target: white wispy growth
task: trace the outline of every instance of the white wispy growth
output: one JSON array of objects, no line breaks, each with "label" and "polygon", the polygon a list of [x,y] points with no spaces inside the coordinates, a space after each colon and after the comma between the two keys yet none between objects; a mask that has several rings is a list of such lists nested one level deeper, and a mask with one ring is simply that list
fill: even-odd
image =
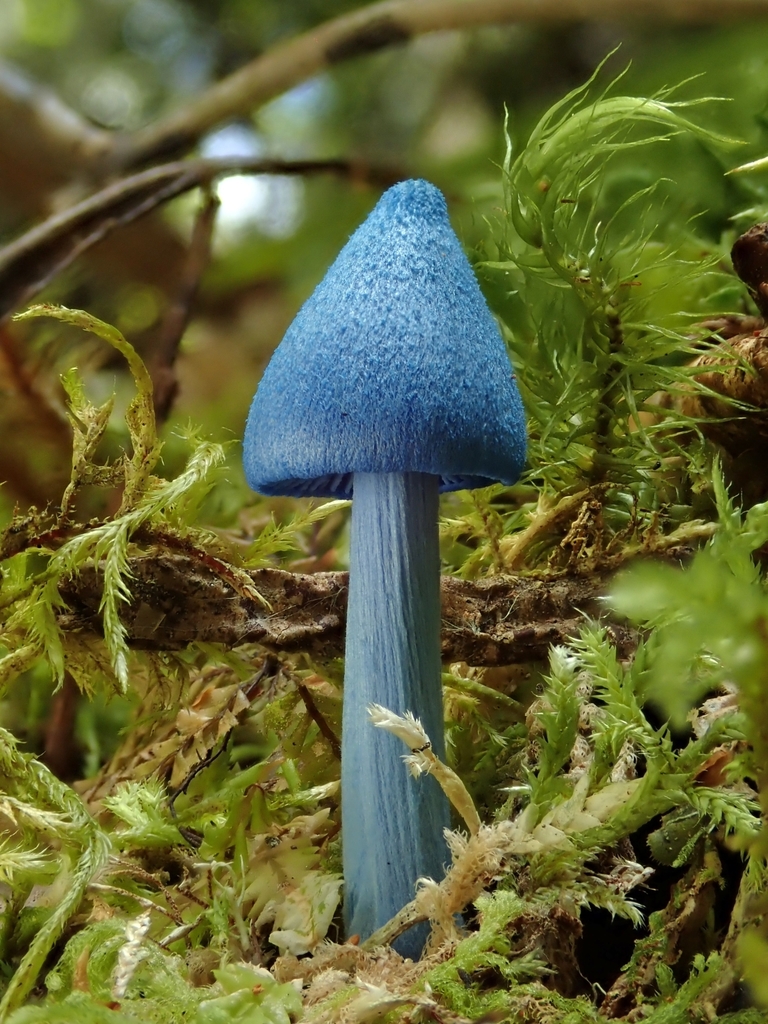
[{"label": "white wispy growth", "polygon": [[471,796],[458,775],[440,760],[434,752],[428,735],[418,719],[409,711],[402,717],[379,705],[373,704],[368,706],[368,713],[374,725],[392,733],[408,746],[411,753],[402,757],[411,775],[416,779],[422,774],[431,774],[438,782],[448,799],[464,820],[471,835],[476,835],[481,825],[480,819]]},{"label": "white wispy growth", "polygon": [[124,998],[129,984],[132,979],[139,964],[147,954],[143,945],[150,926],[150,912],[147,910],[138,917],[127,922],[125,929],[125,944],[119,949],[112,990],[114,1000],[120,1000]]}]

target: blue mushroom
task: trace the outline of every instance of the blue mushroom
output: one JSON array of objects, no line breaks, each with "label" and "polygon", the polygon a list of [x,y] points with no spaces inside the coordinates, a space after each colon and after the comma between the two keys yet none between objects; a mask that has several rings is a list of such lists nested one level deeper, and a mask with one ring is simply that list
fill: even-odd
[{"label": "blue mushroom", "polygon": [[[353,497],[342,738],[342,828],[347,933],[368,937],[411,899],[419,876],[442,877],[448,858],[443,832],[450,822],[448,806],[434,778],[409,779],[401,761],[402,745],[393,735],[370,727],[366,707],[375,701],[400,714],[409,709],[422,720],[439,756],[444,757],[440,646],[440,573],[437,524],[439,492],[517,480],[526,455],[525,417],[505,345],[450,223],[443,194],[424,180],[409,180],[390,188],[346,245],[296,317],[268,365],[250,409],[244,440],[244,465],[250,486],[266,495]],[[400,953],[416,957],[424,944],[425,929],[417,926],[396,941]]]}]

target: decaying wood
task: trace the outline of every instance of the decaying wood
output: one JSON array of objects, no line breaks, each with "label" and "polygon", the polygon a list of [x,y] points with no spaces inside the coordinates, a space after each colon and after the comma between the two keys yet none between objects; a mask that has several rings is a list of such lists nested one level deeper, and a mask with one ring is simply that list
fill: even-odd
[{"label": "decaying wood", "polygon": [[[267,606],[236,592],[228,581],[206,566],[183,555],[165,554],[134,557],[130,562],[132,601],[123,607],[122,616],[131,646],[156,650],[181,649],[193,641],[216,642],[231,648],[247,643],[257,643],[273,651],[304,652],[324,661],[343,654],[348,573],[296,574],[273,568],[254,569],[247,574]],[[498,576],[476,582],[448,577],[442,578],[442,655],[445,662],[463,661],[476,666],[494,666],[546,659],[551,644],[560,644],[579,634],[586,615],[601,616],[599,598],[609,579],[607,575],[562,575],[552,578]],[[59,616],[63,629],[101,633],[99,610],[102,594],[102,576],[97,568],[87,568],[60,587],[68,609]],[[619,652],[630,652],[636,636],[625,627],[610,625]]]},{"label": "decaying wood", "polygon": [[764,451],[768,440],[768,330],[763,329],[752,333],[734,336],[696,358],[691,365],[698,369],[695,379],[706,391],[694,390],[675,396],[673,403],[679,411],[698,420],[702,432],[711,440],[720,445],[735,457],[754,449]]},{"label": "decaying wood", "polygon": [[[653,933],[638,941],[632,963],[627,970],[622,972],[606,994],[601,1007],[601,1015],[608,1019],[640,1019],[628,1015],[657,989],[657,971],[660,964],[671,966],[690,959],[695,953],[701,954],[706,949],[705,922],[712,915],[716,893],[722,884],[722,866],[715,847],[710,848],[698,854],[684,876],[671,889],[669,902],[661,912],[661,922],[657,921]],[[735,986],[736,979],[732,972],[725,972],[726,983]]]},{"label": "decaying wood", "polygon": [[759,223],[754,225],[736,239],[731,250],[731,257],[734,268],[739,277],[747,286],[762,316],[768,318],[768,223]]},{"label": "decaying wood", "polygon": [[702,325],[713,332],[706,349],[689,364],[697,371],[690,386],[673,395],[664,395],[661,405],[674,408],[697,421],[700,431],[736,459],[756,453],[759,461],[764,462],[762,454],[768,441],[768,329],[765,318],[768,314],[768,224],[759,222],[736,239],[731,251],[734,270],[747,287],[762,317],[729,315],[707,321]]}]

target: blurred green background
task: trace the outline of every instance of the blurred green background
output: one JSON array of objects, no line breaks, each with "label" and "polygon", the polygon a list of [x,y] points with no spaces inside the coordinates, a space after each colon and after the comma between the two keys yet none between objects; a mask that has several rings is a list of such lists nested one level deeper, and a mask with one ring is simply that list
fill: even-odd
[{"label": "blurred green background", "polygon": [[[218,439],[237,440],[262,367],[297,309],[381,191],[375,175],[428,177],[446,192],[457,231],[471,254],[492,254],[502,198],[503,117],[506,107],[513,139],[522,140],[546,107],[584,80],[612,50],[602,81],[629,67],[619,91],[647,95],[682,82],[681,99],[712,94],[729,99],[692,113],[698,120],[747,142],[739,150],[703,157],[701,144],[690,138],[675,140],[623,165],[621,189],[640,188],[664,176],[675,179],[662,233],[696,218],[696,234],[720,245],[734,234],[733,212],[763,205],[761,178],[725,180],[723,169],[768,150],[768,19],[757,24],[676,27],[655,22],[628,25],[587,22],[546,27],[509,25],[430,33],[408,43],[339,64],[254,111],[207,134],[198,149],[202,154],[355,160],[360,173],[297,177],[231,176],[218,184],[220,206],[212,253],[177,364],[180,392],[165,429],[164,472],[173,473],[187,447],[176,435],[190,420]],[[94,190],[86,168],[50,158],[18,97],[43,86],[83,119],[114,132],[129,133],[182,104],[263,51],[359,4],[324,0],[2,0],[0,14],[0,242],[4,243]],[[112,455],[126,442],[120,415],[132,389],[121,360],[103,346],[59,325],[0,327],[0,515],[57,502],[68,478],[70,438],[58,375],[74,362],[85,372],[94,398],[117,392]],[[199,195],[192,192],[108,239],[50,285],[44,297],[87,310],[116,325],[149,359],[169,303],[175,299]],[[222,525],[231,522],[248,497],[233,444],[227,480],[209,514]],[[42,134],[55,133],[67,110],[51,107]],[[103,493],[83,514],[103,515]]]}]

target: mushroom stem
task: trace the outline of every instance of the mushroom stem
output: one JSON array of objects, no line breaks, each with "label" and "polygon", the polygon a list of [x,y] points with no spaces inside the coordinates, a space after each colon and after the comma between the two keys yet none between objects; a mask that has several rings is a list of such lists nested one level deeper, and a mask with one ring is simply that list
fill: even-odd
[{"label": "mushroom stem", "polygon": [[[394,735],[372,728],[366,708],[376,702],[401,715],[408,710],[421,719],[441,759],[444,755],[440,646],[440,583],[437,521],[439,477],[422,473],[354,473],[342,740],[342,798],[346,933],[367,938],[413,898],[415,882],[421,875],[440,879],[449,856],[442,831],[449,826],[449,808],[434,778],[410,779],[402,761],[402,746]],[[427,935],[423,925],[404,934],[395,945],[403,955],[418,957]]]}]

